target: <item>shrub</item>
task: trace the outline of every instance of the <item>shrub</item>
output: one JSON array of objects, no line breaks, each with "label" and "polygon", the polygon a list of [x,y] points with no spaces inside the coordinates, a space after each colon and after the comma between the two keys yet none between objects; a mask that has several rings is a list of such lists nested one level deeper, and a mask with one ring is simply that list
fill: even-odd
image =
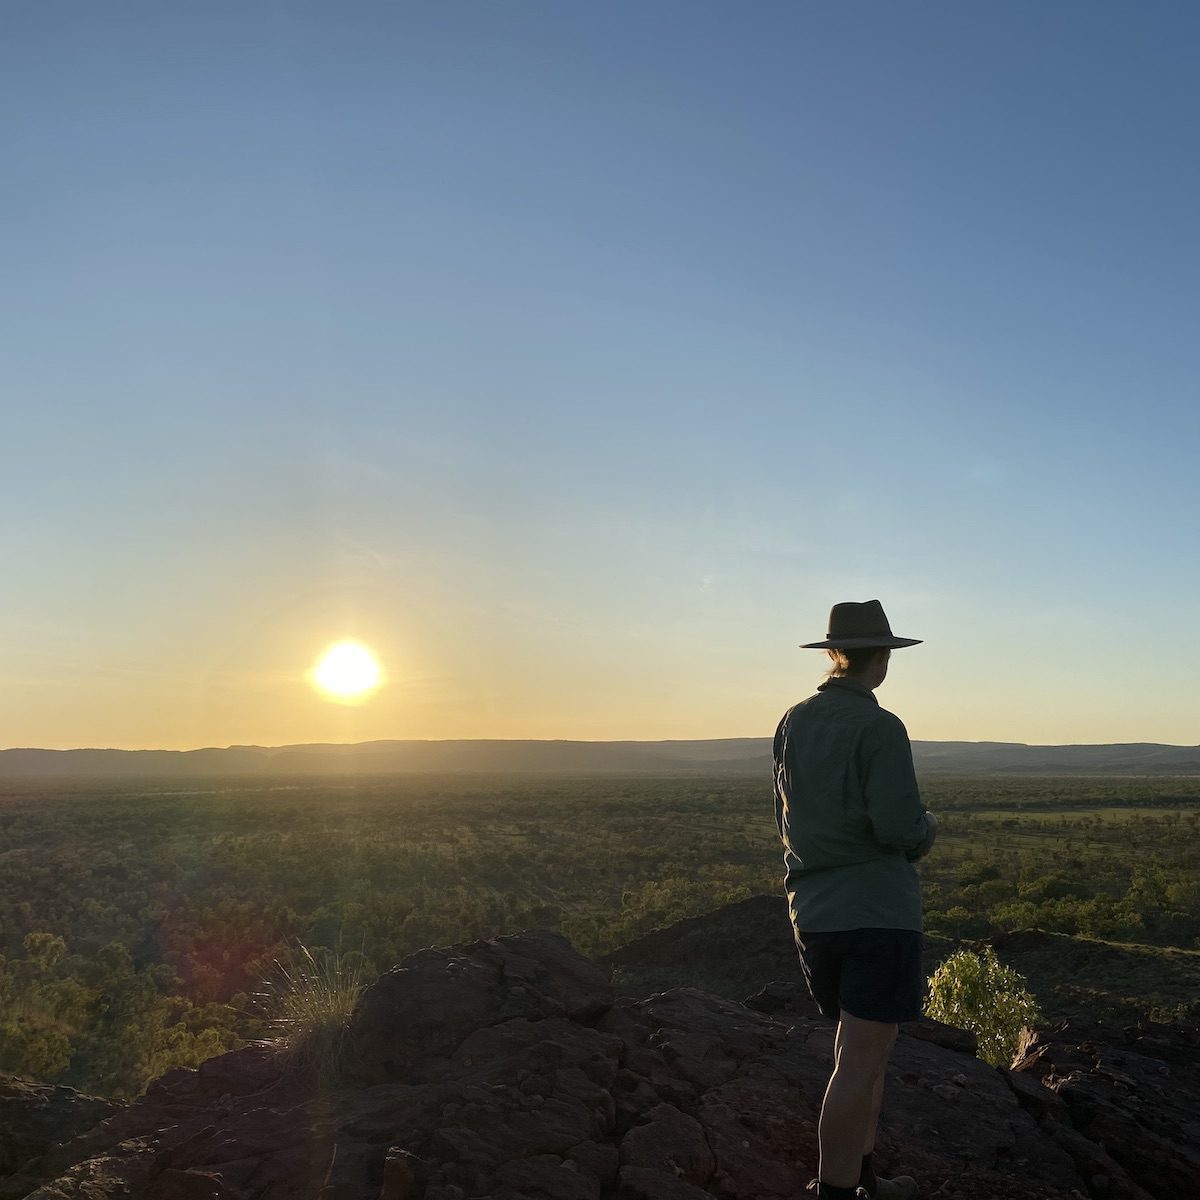
[{"label": "shrub", "polygon": [[1019,972],[1000,963],[991,947],[984,947],[980,953],[965,950],[953,954],[940,965],[928,981],[929,997],[925,1011],[928,1016],[945,1023],[970,1030],[977,1035],[980,1058],[994,1066],[1008,1066],[1013,1060],[1022,1030],[1042,1019],[1037,1003],[1028,989],[1028,982]]}]

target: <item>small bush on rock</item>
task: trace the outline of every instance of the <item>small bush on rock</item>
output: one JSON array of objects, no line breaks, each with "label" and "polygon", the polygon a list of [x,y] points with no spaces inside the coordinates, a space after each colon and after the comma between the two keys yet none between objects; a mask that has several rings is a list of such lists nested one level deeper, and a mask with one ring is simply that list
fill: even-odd
[{"label": "small bush on rock", "polygon": [[1023,1030],[1042,1019],[1037,1002],[1029,990],[1028,982],[1019,972],[1000,963],[991,947],[985,947],[978,953],[966,950],[955,953],[941,963],[928,982],[929,997],[925,1010],[927,1015],[946,1024],[971,1030],[978,1036],[978,1056],[993,1066],[1009,1066],[1014,1058]]}]

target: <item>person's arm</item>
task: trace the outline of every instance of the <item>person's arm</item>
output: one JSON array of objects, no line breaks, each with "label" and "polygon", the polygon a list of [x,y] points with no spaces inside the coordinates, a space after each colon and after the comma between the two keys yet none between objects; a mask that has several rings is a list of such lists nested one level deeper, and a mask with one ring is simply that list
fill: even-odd
[{"label": "person's arm", "polygon": [[909,861],[916,861],[925,856],[933,846],[938,828],[938,818],[934,812],[926,810],[924,815],[928,824],[928,835],[921,845],[914,850],[906,851],[906,856]]},{"label": "person's arm", "polygon": [[876,838],[881,844],[902,850],[911,861],[922,856],[931,848],[936,835],[937,818],[926,811],[921,800],[913,766],[910,743],[903,722],[888,712],[864,737],[862,785],[869,819]]}]

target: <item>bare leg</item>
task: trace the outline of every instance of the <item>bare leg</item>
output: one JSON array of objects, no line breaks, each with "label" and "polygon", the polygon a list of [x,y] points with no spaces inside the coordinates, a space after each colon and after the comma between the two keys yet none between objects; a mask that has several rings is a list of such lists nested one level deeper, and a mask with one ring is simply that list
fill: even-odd
[{"label": "bare leg", "polygon": [[872,1102],[870,1112],[870,1120],[862,1153],[865,1155],[873,1153],[886,1078],[886,1071],[882,1071],[878,1077],[872,1097]]},{"label": "bare leg", "polygon": [[855,1187],[859,1179],[863,1152],[873,1147],[885,1069],[897,1034],[897,1025],[864,1020],[842,1011],[835,1039],[834,1069],[825,1094],[819,1126],[820,1159],[819,1176],[823,1182],[839,1187]]}]

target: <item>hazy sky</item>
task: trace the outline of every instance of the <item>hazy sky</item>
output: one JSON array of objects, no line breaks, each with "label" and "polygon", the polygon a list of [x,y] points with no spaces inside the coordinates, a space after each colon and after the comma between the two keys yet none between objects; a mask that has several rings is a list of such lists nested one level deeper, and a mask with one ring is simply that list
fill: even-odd
[{"label": "hazy sky", "polygon": [[[420,737],[679,738],[770,735],[781,711],[819,681],[823,658],[796,645],[823,636],[831,602],[880,598],[897,632],[927,642],[898,654],[880,696],[920,739],[1195,743],[1200,646],[1197,537],[1200,266],[1200,9],[1189,3],[619,3],[40,3],[0,8],[0,335],[5,580],[0,588],[0,745],[143,747]],[[323,645],[351,635],[376,648],[389,680],[368,704],[349,709],[317,697],[305,676]]]}]

